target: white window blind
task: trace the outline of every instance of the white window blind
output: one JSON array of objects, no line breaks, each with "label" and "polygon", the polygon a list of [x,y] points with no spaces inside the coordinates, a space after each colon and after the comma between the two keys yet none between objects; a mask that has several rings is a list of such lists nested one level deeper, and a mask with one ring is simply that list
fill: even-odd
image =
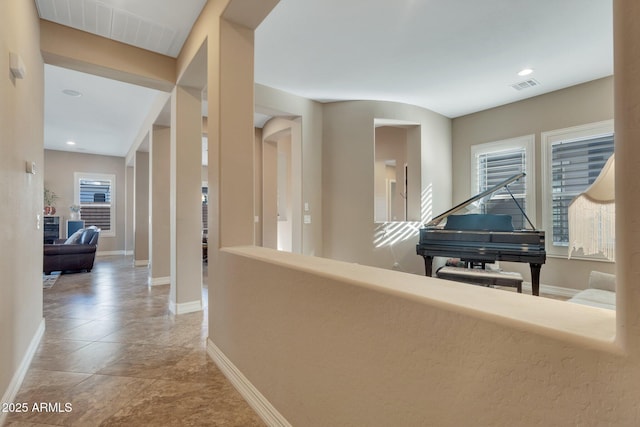
[{"label": "white window blind", "polygon": [[208,187],[202,187],[202,227],[205,232],[208,230]]},{"label": "white window blind", "polygon": [[595,181],[607,160],[614,153],[614,137],[612,133],[605,135],[574,140],[555,141],[551,145],[551,174],[553,245],[567,247],[569,242],[568,231],[568,206],[574,198],[585,190]]},{"label": "white window blind", "polygon": [[[477,186],[476,191],[480,193],[515,175],[526,171],[527,158],[525,147],[515,147],[509,149],[483,152],[476,155],[477,169]],[[489,200],[484,201],[481,205],[481,213],[510,215],[515,229],[523,229],[529,227],[526,219],[507,190],[503,188],[492,194]],[[526,185],[527,181],[525,177],[509,185],[509,189],[523,210],[527,213],[527,190]]]},{"label": "white window blind", "polygon": [[85,221],[85,226],[96,226],[104,232],[111,232],[112,217],[113,183],[113,179],[103,179],[91,178],[80,178],[78,181],[78,191],[81,219]]}]

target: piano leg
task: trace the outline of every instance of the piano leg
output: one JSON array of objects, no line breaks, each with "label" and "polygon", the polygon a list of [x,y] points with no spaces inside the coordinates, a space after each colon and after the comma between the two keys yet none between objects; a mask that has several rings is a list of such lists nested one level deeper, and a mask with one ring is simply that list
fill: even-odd
[{"label": "piano leg", "polygon": [[429,256],[423,256],[425,264],[425,275],[428,277],[432,277],[432,265],[433,257]]},{"label": "piano leg", "polygon": [[532,294],[535,296],[539,296],[539,286],[540,272],[542,264],[534,263],[530,263],[531,276],[532,284]]}]

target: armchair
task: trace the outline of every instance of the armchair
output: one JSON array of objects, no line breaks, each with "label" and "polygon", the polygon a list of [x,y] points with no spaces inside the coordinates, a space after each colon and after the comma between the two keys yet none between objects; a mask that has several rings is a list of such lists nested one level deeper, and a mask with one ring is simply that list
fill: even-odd
[{"label": "armchair", "polygon": [[45,244],[43,258],[43,272],[48,275],[53,271],[81,271],[85,270],[89,272],[92,270],[95,258],[100,230],[99,228],[93,226],[79,230],[70,237],[66,241],[60,240],[53,244]]}]

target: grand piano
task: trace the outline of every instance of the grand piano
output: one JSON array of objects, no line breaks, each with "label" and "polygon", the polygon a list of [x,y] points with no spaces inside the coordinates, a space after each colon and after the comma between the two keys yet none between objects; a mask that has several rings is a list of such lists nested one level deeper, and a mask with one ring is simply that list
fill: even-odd
[{"label": "grand piano", "polygon": [[[489,263],[497,261],[522,262],[530,264],[532,288],[533,295],[539,295],[539,280],[541,267],[546,259],[544,231],[536,230],[524,211],[507,186],[526,175],[522,173],[513,176],[437,216],[420,229],[419,242],[416,247],[417,254],[424,257],[426,276],[432,276],[433,257],[456,257],[467,263]],[[531,229],[513,230],[511,215],[477,214],[455,215],[475,202],[487,197],[504,187],[528,222]],[[446,219],[446,226],[439,225]]]}]

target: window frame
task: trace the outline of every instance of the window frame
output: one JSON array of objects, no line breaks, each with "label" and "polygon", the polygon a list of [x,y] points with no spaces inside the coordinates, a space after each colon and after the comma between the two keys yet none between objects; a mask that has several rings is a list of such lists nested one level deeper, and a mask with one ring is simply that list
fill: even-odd
[{"label": "window frame", "polygon": [[516,149],[524,149],[525,153],[525,178],[526,182],[525,209],[526,214],[536,228],[538,228],[537,221],[536,198],[535,156],[535,134],[530,134],[512,138],[496,141],[472,145],[470,150],[471,158],[470,178],[471,184],[471,196],[480,192],[478,185],[478,156],[483,154],[494,153]]},{"label": "window frame", "polygon": [[101,230],[101,237],[116,237],[116,175],[114,174],[93,173],[79,172],[74,172],[74,203],[80,205],[80,179],[92,180],[110,181],[110,191],[111,195],[110,212],[110,230]]},{"label": "window frame", "polygon": [[[614,133],[614,122],[612,119],[603,121],[590,123],[571,127],[542,132],[541,135],[542,158],[542,226],[545,231],[547,244],[546,249],[547,256],[566,259],[568,258],[568,247],[564,246],[558,246],[553,244],[553,214],[552,185],[553,181],[552,174],[552,146],[556,143],[562,141],[581,140],[605,136]],[[615,262],[603,258],[592,256],[576,255],[572,255],[570,259],[606,262]]]}]

